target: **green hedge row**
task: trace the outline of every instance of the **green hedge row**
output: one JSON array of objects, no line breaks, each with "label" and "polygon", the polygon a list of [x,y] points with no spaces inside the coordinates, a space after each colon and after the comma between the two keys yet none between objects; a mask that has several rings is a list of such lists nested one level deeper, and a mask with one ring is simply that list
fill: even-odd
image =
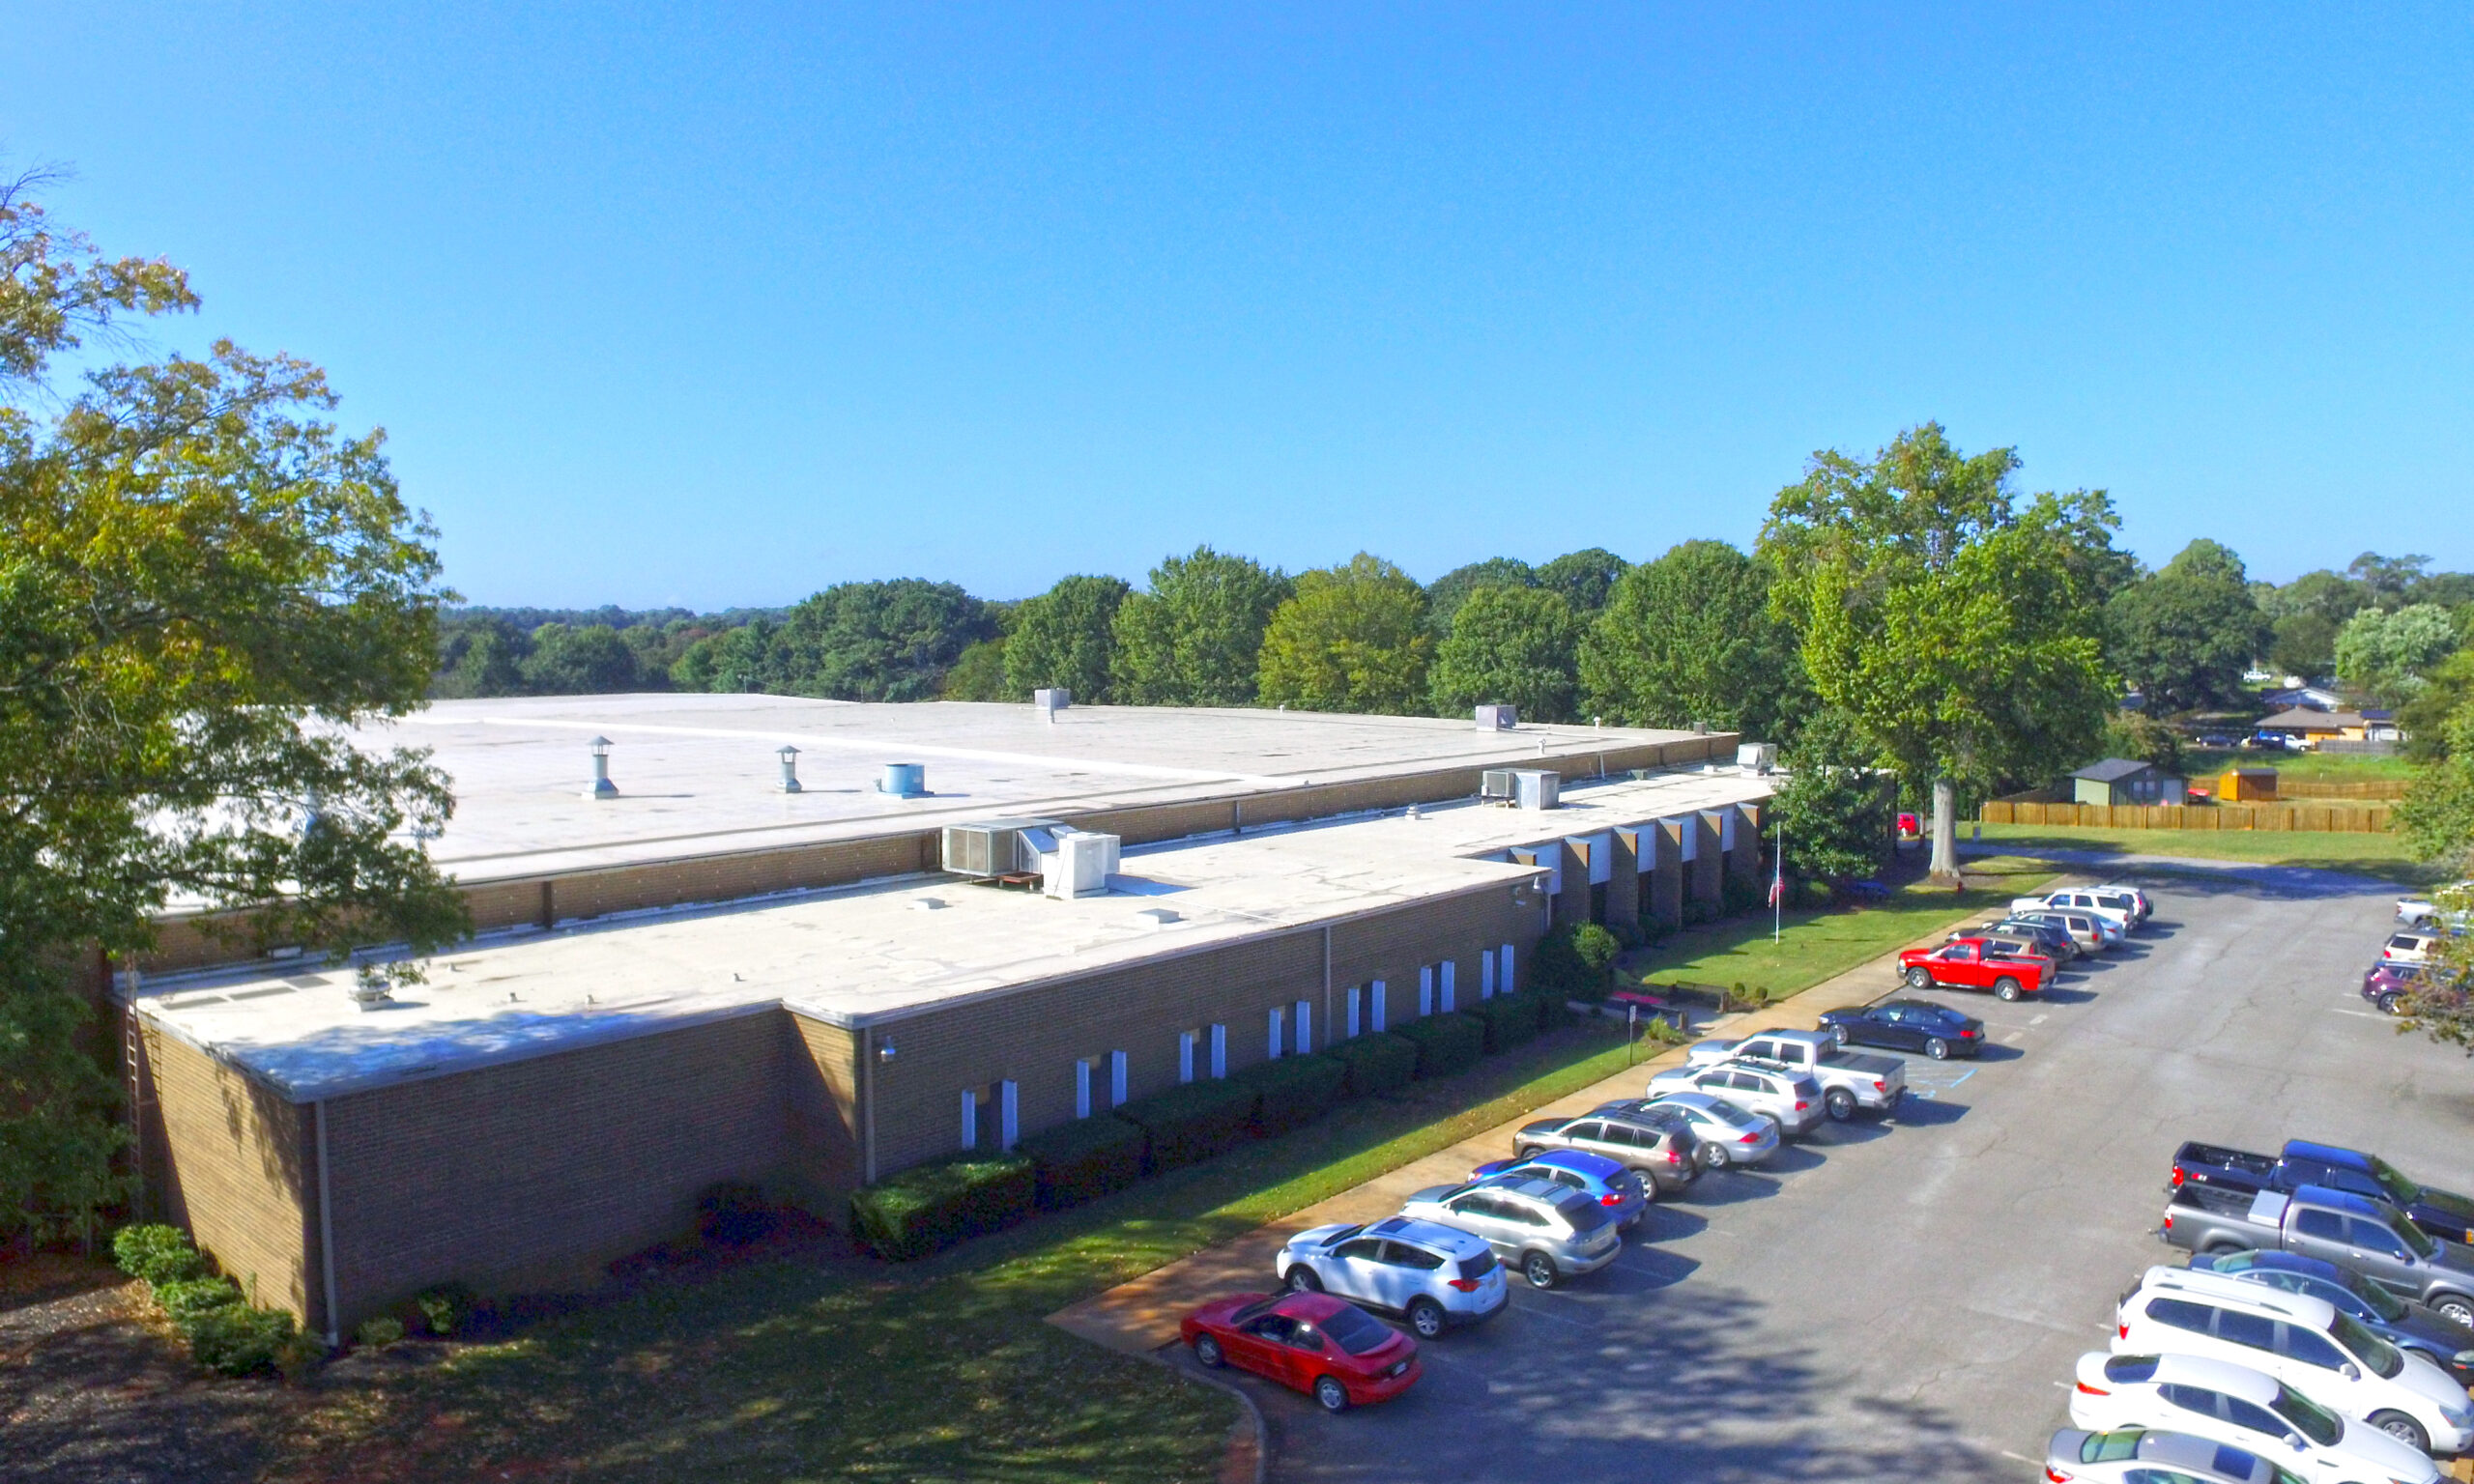
[{"label": "green hedge row", "polygon": [[1259,1091],[1252,1085],[1232,1079],[1205,1079],[1188,1083],[1118,1109],[1116,1115],[1140,1127],[1149,1137],[1148,1170],[1158,1173],[1215,1156],[1250,1136]]},{"label": "green hedge row", "polygon": [[1227,1080],[1252,1088],[1257,1096],[1250,1126],[1255,1137],[1271,1137],[1309,1123],[1325,1114],[1339,1099],[1348,1075],[1347,1065],[1330,1056],[1309,1054],[1284,1057],[1249,1068]]},{"label": "green hedge row", "polygon": [[1130,1185],[1144,1172],[1149,1139],[1143,1127],[1115,1115],[1080,1119],[1021,1140],[1016,1148],[1033,1162],[1040,1207],[1056,1211]]},{"label": "green hedge row", "polygon": [[965,1238],[1002,1229],[1026,1217],[1036,1206],[1036,1178],[1032,1159],[1019,1154],[966,1155],[907,1169],[855,1193],[851,1202],[852,1233],[879,1255],[894,1260],[914,1260]]},{"label": "green hedge row", "polygon": [[1332,1047],[1328,1054],[1346,1067],[1345,1094],[1353,1098],[1396,1091],[1407,1086],[1417,1074],[1418,1048],[1411,1042],[1391,1034],[1377,1032],[1351,1039]]},{"label": "green hedge row", "polygon": [[211,1275],[209,1263],[181,1229],[161,1224],[140,1224],[121,1229],[113,1238],[114,1258],[121,1270],[146,1282],[157,1301],[187,1342],[194,1361],[208,1369],[235,1377],[270,1370],[297,1376],[319,1358],[324,1349],[298,1331],[290,1312],[254,1307],[246,1302],[241,1289],[228,1278]]},{"label": "green hedge row", "polygon": [[1435,1013],[1407,1022],[1395,1032],[1417,1049],[1417,1076],[1423,1080],[1456,1074],[1475,1066],[1486,1049],[1484,1024],[1467,1013]]},{"label": "green hedge row", "polygon": [[1482,1024],[1484,1052],[1495,1054],[1525,1044],[1539,1033],[1541,1003],[1533,995],[1512,994],[1498,996],[1482,1001],[1467,1013]]}]

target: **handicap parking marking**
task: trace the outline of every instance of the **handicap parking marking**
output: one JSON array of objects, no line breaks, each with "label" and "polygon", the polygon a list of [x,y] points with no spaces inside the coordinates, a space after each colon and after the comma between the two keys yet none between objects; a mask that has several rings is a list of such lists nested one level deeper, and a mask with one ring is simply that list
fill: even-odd
[{"label": "handicap parking marking", "polygon": [[1931,1100],[1942,1094],[1953,1092],[1975,1074],[1979,1069],[1972,1067],[1960,1070],[1945,1064],[1912,1063],[1909,1074],[1909,1096]]}]

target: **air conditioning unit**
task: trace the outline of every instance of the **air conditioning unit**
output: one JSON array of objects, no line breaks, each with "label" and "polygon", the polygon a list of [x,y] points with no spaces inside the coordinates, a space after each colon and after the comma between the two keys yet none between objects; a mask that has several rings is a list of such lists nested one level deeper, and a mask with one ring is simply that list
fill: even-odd
[{"label": "air conditioning unit", "polygon": [[1475,728],[1481,731],[1500,731],[1517,729],[1517,707],[1507,704],[1477,705],[1474,709]]},{"label": "air conditioning unit", "polygon": [[1483,802],[1510,803],[1517,797],[1513,769],[1488,769],[1482,771],[1480,799]]},{"label": "air conditioning unit", "polygon": [[1117,835],[1074,831],[1057,833],[1052,836],[1053,850],[1043,855],[1043,891],[1048,897],[1064,899],[1107,894],[1108,876],[1116,872],[1119,864],[1121,842]]},{"label": "air conditioning unit", "polygon": [[1747,774],[1766,776],[1775,770],[1777,749],[1774,743],[1746,743],[1738,745],[1736,760],[1740,771]]},{"label": "air conditioning unit", "polygon": [[1038,855],[1023,839],[1024,831],[1060,829],[1058,821],[1044,819],[1009,819],[947,826],[942,832],[942,866],[947,872],[981,880],[1040,870]]},{"label": "air conditioning unit", "polygon": [[1554,771],[1522,769],[1511,771],[1516,808],[1527,811],[1552,810],[1559,807],[1560,774]]}]

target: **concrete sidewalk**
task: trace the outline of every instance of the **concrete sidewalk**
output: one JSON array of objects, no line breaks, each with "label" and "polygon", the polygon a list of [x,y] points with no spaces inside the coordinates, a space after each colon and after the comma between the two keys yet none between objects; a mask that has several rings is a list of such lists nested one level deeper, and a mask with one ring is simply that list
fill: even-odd
[{"label": "concrete sidewalk", "polygon": [[[1465,1181],[1476,1164],[1509,1156],[1516,1127],[1538,1119],[1583,1114],[1612,1099],[1640,1097],[1653,1071],[1683,1062],[1683,1051],[1678,1047],[1646,1059],[1615,1075],[1222,1244],[1205,1249],[1050,1315],[1049,1322],[1090,1341],[1130,1354],[1148,1355],[1178,1341],[1181,1318],[1209,1298],[1233,1292],[1269,1291],[1274,1287],[1273,1257],[1290,1237],[1309,1227],[1336,1222],[1366,1222],[1395,1213],[1408,1196],[1421,1188]],[[1718,1017],[1703,1028],[1705,1034],[1740,1038],[1764,1030],[1812,1028],[1823,1012],[1882,999],[1898,989],[1896,950],[1769,1008]],[[1911,946],[1938,947],[1944,933],[1939,929]]]}]

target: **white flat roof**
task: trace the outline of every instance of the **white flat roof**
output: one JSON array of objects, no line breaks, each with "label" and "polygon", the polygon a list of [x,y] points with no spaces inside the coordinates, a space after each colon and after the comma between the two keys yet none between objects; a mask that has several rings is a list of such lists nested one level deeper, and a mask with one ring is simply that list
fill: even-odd
[{"label": "white flat roof", "polygon": [[[1470,721],[1239,709],[1073,706],[1047,723],[1030,706],[988,703],[867,704],[756,695],[650,694],[443,701],[397,722],[360,728],[362,746],[427,746],[454,783],[456,816],[430,847],[434,860],[467,883],[866,836],[982,819],[1193,800],[1453,767],[1534,763],[1540,754],[1679,740],[1690,732],[1526,725],[1514,732],[1479,732]],[[877,791],[884,763],[922,763],[931,794],[910,800]],[[584,797],[591,776],[588,744],[596,734],[610,738],[615,800]],[[778,792],[778,748],[795,745],[802,793]]]},{"label": "white flat roof", "polygon": [[1108,895],[1065,901],[937,876],[762,901],[606,919],[554,931],[503,935],[431,960],[427,983],[402,991],[393,1005],[363,1013],[348,998],[352,970],[304,964],[294,974],[211,972],[153,983],[138,1011],[168,1033],[245,1069],[298,1102],[782,1006],[841,1025],[882,1024],[937,1005],[1356,917],[1410,902],[1529,880],[1539,869],[1487,858],[1511,848],[1767,798],[1769,783],[1729,769],[1574,786],[1554,813],[1465,804],[1427,809],[1415,820],[1394,813],[1127,850]]}]

